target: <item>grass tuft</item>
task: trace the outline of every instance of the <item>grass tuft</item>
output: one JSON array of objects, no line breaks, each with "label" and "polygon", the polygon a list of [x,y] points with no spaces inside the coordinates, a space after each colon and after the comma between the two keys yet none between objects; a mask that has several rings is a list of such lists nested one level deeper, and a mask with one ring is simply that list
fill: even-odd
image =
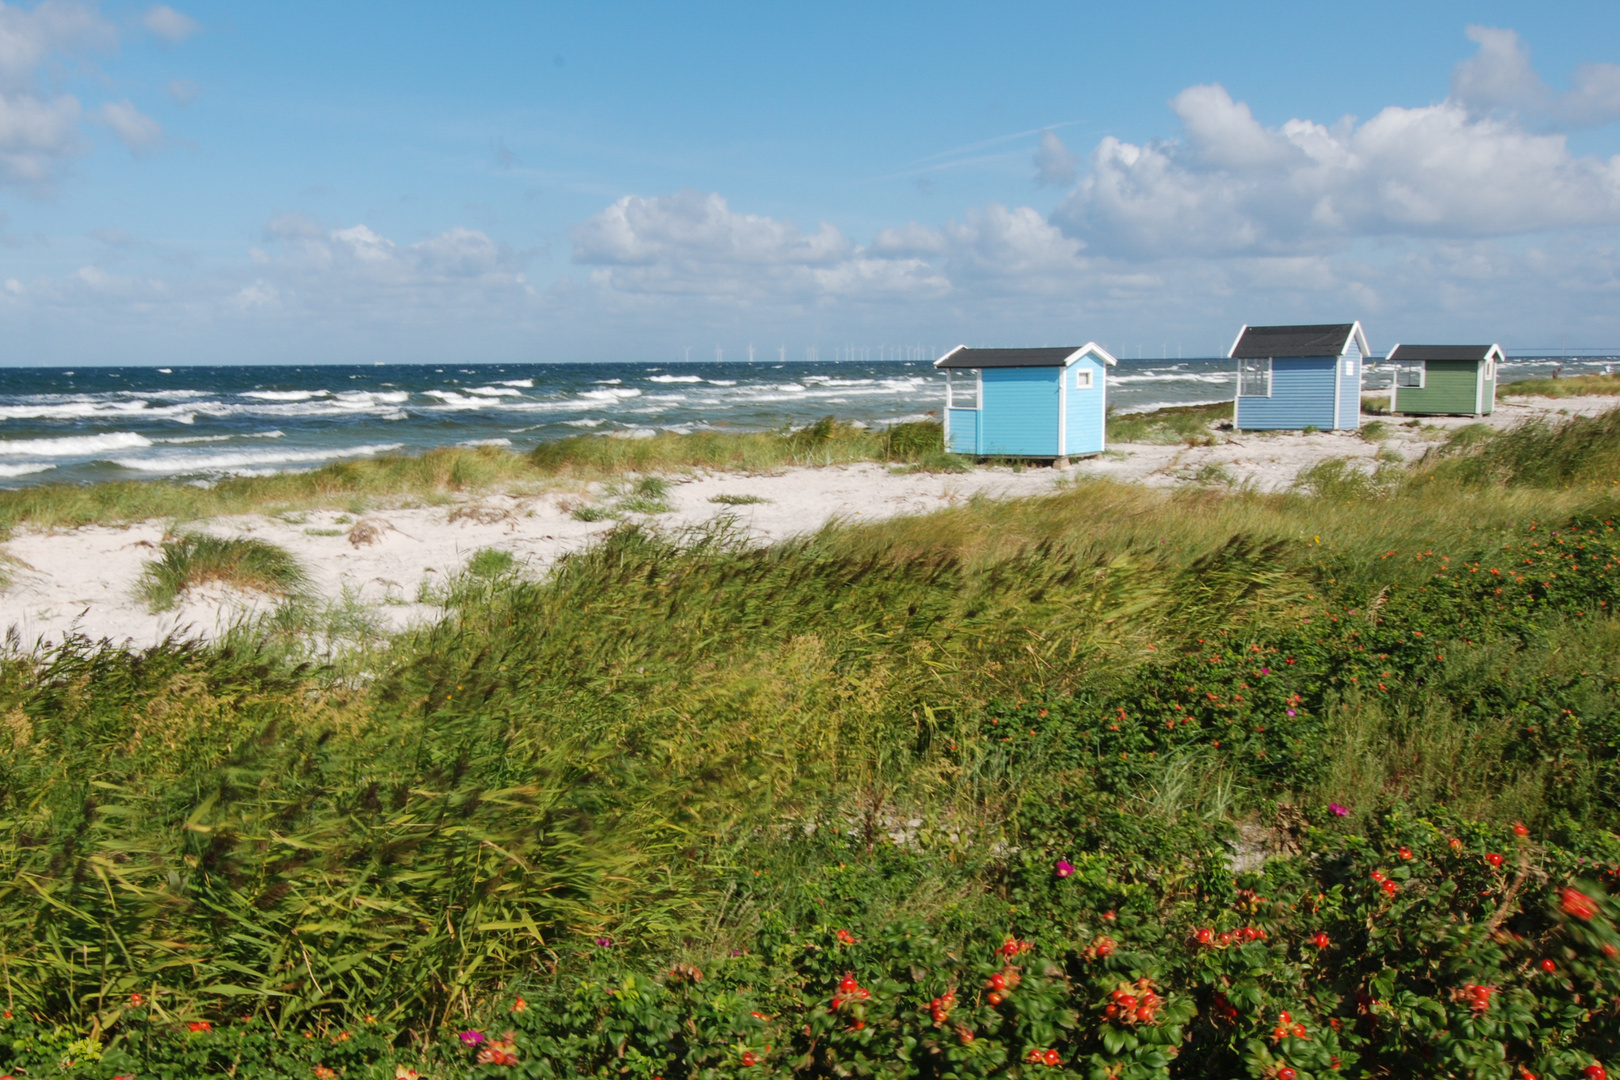
[{"label": "grass tuft", "polygon": [[163,541],[161,557],[147,564],[137,585],[137,594],[155,613],[172,609],[186,590],[212,583],[284,597],[297,596],[308,588],[308,574],[295,558],[279,546],[251,537],[221,537],[199,533],[192,533]]},{"label": "grass tuft", "polygon": [[1499,385],[1496,394],[1498,398],[1518,396],[1538,396],[1558,398],[1582,396],[1607,396],[1620,395],[1620,374],[1592,374],[1562,378],[1543,378],[1523,380]]}]

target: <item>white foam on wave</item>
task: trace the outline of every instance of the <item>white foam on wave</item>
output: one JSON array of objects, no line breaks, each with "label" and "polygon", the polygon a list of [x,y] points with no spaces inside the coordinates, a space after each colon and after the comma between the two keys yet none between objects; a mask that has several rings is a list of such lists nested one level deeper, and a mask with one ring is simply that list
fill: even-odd
[{"label": "white foam on wave", "polygon": [[176,419],[187,423],[199,408],[195,405],[154,407],[146,400],[121,401],[78,398],[64,401],[49,401],[0,406],[0,419],[76,419],[138,416],[143,419]]},{"label": "white foam on wave", "polygon": [[622,380],[618,378],[614,378],[610,379],[595,380],[596,385],[617,385],[622,383]]},{"label": "white foam on wave", "polygon": [[295,402],[306,401],[319,397],[329,396],[329,391],[323,390],[296,390],[292,391],[251,391],[243,392],[237,396],[252,399],[270,401]]},{"label": "white foam on wave", "polygon": [[40,439],[0,440],[0,455],[13,456],[79,456],[152,446],[151,440],[135,432],[115,432],[107,434]]},{"label": "white foam on wave", "polygon": [[640,396],[642,391],[636,388],[608,389],[585,391],[581,392],[579,398],[595,401],[608,401],[632,398]]},{"label": "white foam on wave", "polygon": [[737,380],[709,379],[709,384],[722,387],[731,387],[737,385]]},{"label": "white foam on wave", "polygon": [[585,428],[594,428],[599,426],[605,421],[597,418],[585,418],[572,420],[562,421],[563,425]]},{"label": "white foam on wave", "polygon": [[1221,372],[1197,373],[1185,372],[1153,372],[1129,375],[1117,375],[1110,373],[1107,380],[1112,384],[1124,384],[1150,382],[1192,382],[1208,384],[1232,383],[1235,379],[1235,374]]},{"label": "white foam on wave", "polygon": [[466,393],[487,397],[522,397],[521,391],[512,388],[508,388],[503,384],[499,385],[469,388]]},{"label": "white foam on wave", "polygon": [[496,383],[496,385],[524,389],[534,388],[534,381],[532,378],[525,379],[507,380]]},{"label": "white foam on wave", "polygon": [[345,408],[368,407],[379,405],[396,405],[403,404],[409,400],[410,394],[406,391],[375,392],[367,391],[345,391],[336,395],[336,402]]},{"label": "white foam on wave", "polygon": [[56,467],[52,463],[34,463],[6,464],[0,463],[0,478],[18,477],[51,470]]},{"label": "white foam on wave", "polygon": [[512,441],[506,438],[499,437],[495,438],[491,438],[463,441],[457,445],[470,448],[487,446],[496,447],[508,447],[512,445]]},{"label": "white foam on wave", "polygon": [[658,375],[649,377],[648,381],[656,383],[696,383],[704,381],[700,376]]},{"label": "white foam on wave", "polygon": [[140,472],[165,473],[218,472],[269,466],[304,464],[351,457],[365,457],[402,449],[403,443],[389,443],[323,449],[267,451],[246,451],[208,455],[191,455],[175,454],[144,458],[113,458],[113,464]]}]

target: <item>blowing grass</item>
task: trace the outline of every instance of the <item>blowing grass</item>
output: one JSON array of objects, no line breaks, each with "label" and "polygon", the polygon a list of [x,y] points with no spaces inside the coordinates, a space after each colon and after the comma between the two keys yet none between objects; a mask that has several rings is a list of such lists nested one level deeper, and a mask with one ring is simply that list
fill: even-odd
[{"label": "blowing grass", "polygon": [[1148,413],[1110,414],[1107,419],[1107,441],[1112,442],[1211,445],[1215,442],[1214,424],[1232,420],[1232,402],[1218,402],[1207,404],[1161,408]]},{"label": "blowing grass", "polygon": [[161,557],[147,564],[137,585],[137,594],[155,613],[172,609],[187,590],[215,583],[242,590],[257,591],[279,597],[296,597],[308,588],[308,573],[296,559],[279,546],[251,537],[221,537],[197,532],[163,540]]},{"label": "blowing grass", "polygon": [[[697,1075],[633,1057],[669,1038],[763,1053],[831,1022],[827,1000],[848,972],[920,1016],[947,987],[977,988],[1007,959],[962,973],[931,952],[962,958],[1024,938],[1055,955],[1053,984],[1150,969],[1174,1000],[1206,1009],[1217,987],[1260,996],[1242,1020],[1199,1021],[1174,1075],[1198,1076],[1235,1022],[1262,1041],[1278,1008],[1324,1010],[1311,1024],[1329,1040],[1326,1014],[1355,1031],[1355,992],[1398,979],[1416,999],[1447,1001],[1432,971],[1526,979],[1533,958],[1394,957],[1366,930],[1429,916],[1371,906],[1332,923],[1333,963],[1298,960],[1301,943],[1336,914],[1311,900],[1367,893],[1367,863],[1416,847],[1406,896],[1432,895],[1434,940],[1479,925],[1505,902],[1485,851],[1510,851],[1517,820],[1537,874],[1573,874],[1576,857],[1611,865],[1620,824],[1620,500],[1546,477],[1601,475],[1610,436],[1582,427],[1503,434],[1436,459],[1448,469],[1494,451],[1484,485],[1437,481],[1430,473],[1354,491],[1343,469],[1284,495],[1077,481],[1042,499],[976,499],[922,517],[832,527],[766,548],[725,524],[671,533],[629,523],[532,580],[499,554],[476,553],[440,597],[446,617],[375,646],[362,677],[292,663],[262,641],[174,642],[136,654],[73,640],[50,654],[0,659],[0,991],[18,1014],[135,1040],[131,994],[152,995],[186,1051],[205,1045],[180,1025],[246,1017],[302,1074],[383,1031],[354,1076],[408,1048],[435,1076],[476,1068],[449,1031],[528,1030],[535,1074]],[[739,1005],[737,1032],[647,1017],[655,1002],[712,989],[771,1000]],[[1264,924],[1276,950],[1192,950],[1196,927]],[[1021,1046],[962,988],[961,1022]],[[1454,864],[1455,892],[1422,893],[1416,873]],[[1526,901],[1513,933],[1542,933],[1547,913]],[[1253,865],[1234,872],[1231,848],[1255,836]],[[839,1073],[795,1043],[807,1077]],[[1037,993],[1043,969],[1030,961],[1020,995]],[[904,1021],[874,1022],[862,1038],[888,1038]],[[229,1058],[173,1075],[228,1072]],[[1528,461],[1555,450],[1551,474]]]},{"label": "blowing grass", "polygon": [[1598,395],[1603,396],[1620,395],[1620,374],[1593,374],[1568,377],[1527,379],[1498,385],[1496,393],[1497,398],[1519,396],[1539,396],[1557,398]]},{"label": "blowing grass", "polygon": [[1573,417],[1556,424],[1543,420],[1531,421],[1504,432],[1495,432],[1483,425],[1468,425],[1456,430],[1446,443],[1427,452],[1415,467],[1417,472],[1412,482],[1420,486],[1458,484],[1474,489],[1492,486],[1554,488],[1578,486],[1590,490],[1605,490],[1620,483],[1620,409],[1592,417]]}]

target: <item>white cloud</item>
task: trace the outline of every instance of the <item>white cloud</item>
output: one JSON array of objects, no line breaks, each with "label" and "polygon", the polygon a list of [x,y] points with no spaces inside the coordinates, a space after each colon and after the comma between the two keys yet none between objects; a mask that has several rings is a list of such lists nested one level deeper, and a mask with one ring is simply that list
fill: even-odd
[{"label": "white cloud", "polygon": [[1359,236],[1503,236],[1549,229],[1620,222],[1620,157],[1605,160],[1571,155],[1564,135],[1530,133],[1509,117],[1475,114],[1455,100],[1418,108],[1388,107],[1363,124],[1342,123],[1332,128],[1298,118],[1273,129],[1262,125],[1220,86],[1197,86],[1182,92],[1172,102],[1186,139],[1136,145],[1107,137],[1093,152],[1090,173],[1053,216],[1067,232],[1115,255],[1143,258],[1183,255],[1274,254],[1334,249]]},{"label": "white cloud", "polygon": [[128,99],[105,104],[101,110],[101,119],[112,130],[131,152],[140,155],[148,152],[160,143],[164,135],[163,127],[154,119],[141,113]]},{"label": "white cloud", "polygon": [[1467,28],[1466,36],[1480,46],[1476,55],[1456,65],[1451,78],[1451,100],[1478,114],[1500,111],[1555,124],[1579,126],[1603,124],[1620,117],[1620,66],[1607,63],[1586,63],[1575,70],[1570,91],[1559,93],[1547,85],[1532,66],[1529,52],[1515,30],[1474,25]]},{"label": "white cloud", "polygon": [[570,232],[576,262],[615,265],[651,265],[662,261],[778,264],[786,262],[804,265],[825,264],[848,253],[850,245],[836,228],[823,223],[815,234],[807,235],[790,222],[731,212],[724,197],[687,190],[668,196],[649,198],[627,195]]},{"label": "white cloud", "polygon": [[169,81],[166,89],[170,99],[182,106],[188,106],[195,100],[200,91],[200,87],[195,81],[181,78],[176,78]]},{"label": "white cloud", "polygon": [[148,31],[168,43],[179,43],[201,30],[201,26],[197,21],[167,5],[158,5],[149,9],[143,18],[143,22]]},{"label": "white cloud", "polygon": [[48,188],[65,162],[84,150],[78,127],[82,110],[78,101],[72,94],[43,99],[28,93],[0,94],[0,178],[18,185],[40,189]]},{"label": "white cloud", "polygon": [[1074,155],[1053,131],[1042,132],[1041,139],[1033,160],[1036,170],[1036,181],[1038,185],[1064,187],[1074,183],[1077,175],[1077,161]]}]

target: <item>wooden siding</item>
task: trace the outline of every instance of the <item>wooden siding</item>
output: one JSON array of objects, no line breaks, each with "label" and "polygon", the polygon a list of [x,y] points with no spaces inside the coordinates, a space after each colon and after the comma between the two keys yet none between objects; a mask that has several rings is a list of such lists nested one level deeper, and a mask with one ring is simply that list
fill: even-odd
[{"label": "wooden siding", "polygon": [[1482,408],[1481,415],[1489,415],[1493,412],[1496,388],[1496,378],[1483,379],[1483,370],[1481,373],[1483,384],[1481,400]]},{"label": "wooden siding", "polygon": [[1335,417],[1334,394],[1339,361],[1337,357],[1275,358],[1272,362],[1272,393],[1270,397],[1237,396],[1233,424],[1237,429],[1257,430],[1273,429],[1296,430],[1312,425],[1325,430],[1333,429]]},{"label": "wooden siding", "polygon": [[986,455],[1053,457],[1058,455],[1060,379],[1068,368],[1007,368],[983,370],[980,453]]},{"label": "wooden siding", "polygon": [[979,434],[979,411],[975,409],[953,409],[947,410],[948,441],[948,452],[976,456],[979,452],[978,446]]},{"label": "wooden siding", "polygon": [[[1334,427],[1341,430],[1358,430],[1360,425],[1360,398],[1363,370],[1363,360],[1358,343],[1352,334],[1346,353],[1340,358],[1336,373],[1338,380],[1338,404]],[[1353,360],[1351,374],[1344,373],[1344,362],[1346,358]]]},{"label": "wooden siding", "polygon": [[1408,415],[1475,415],[1480,362],[1468,360],[1428,360],[1426,364],[1425,386],[1421,388],[1400,387],[1391,410]]},{"label": "wooden siding", "polygon": [[[1066,454],[1083,455],[1100,453],[1104,449],[1106,402],[1106,365],[1088,354],[1065,371],[1067,404],[1066,427]],[[1092,386],[1088,389],[1076,389],[1076,371],[1083,368],[1092,370]]]}]

